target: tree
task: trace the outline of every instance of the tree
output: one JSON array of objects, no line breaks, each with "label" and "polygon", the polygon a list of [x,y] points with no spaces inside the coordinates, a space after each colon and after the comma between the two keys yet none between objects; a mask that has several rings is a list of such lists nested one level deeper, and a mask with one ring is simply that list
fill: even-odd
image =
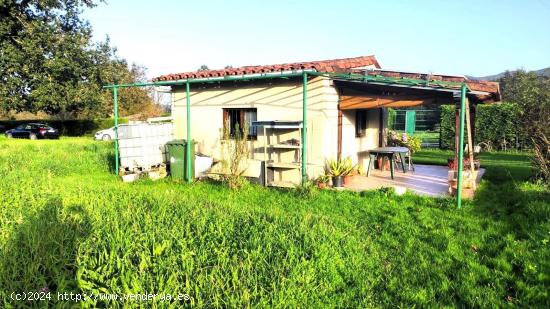
[{"label": "tree", "polygon": [[2,96],[2,108],[20,111],[36,111],[41,110],[51,114],[65,110],[71,110],[82,100],[87,100],[91,92],[90,86],[86,79],[85,65],[90,60],[85,51],[86,44],[89,40],[91,35],[89,25],[78,18],[82,7],[91,7],[95,5],[90,1],[37,1],[2,1],[0,8],[2,18],[0,19],[1,75],[0,95]]},{"label": "tree", "polygon": [[124,80],[130,82],[132,74],[125,61],[116,57],[116,50],[110,46],[109,38],[104,42],[92,43],[91,27],[87,21],[81,19],[82,9],[94,7],[96,2],[92,0],[1,0],[0,8],[0,108],[5,111],[23,111],[36,112],[40,111],[65,117],[74,117],[80,115],[98,115],[104,113],[105,107],[102,85]]},{"label": "tree", "polygon": [[[118,97],[119,101],[119,112],[120,116],[138,115],[138,118],[143,119],[160,115],[162,111],[160,106],[153,99],[153,87],[129,87],[129,88],[120,88]],[[108,79],[110,83],[123,83],[146,82],[146,69],[142,66],[133,63],[128,71],[125,61],[119,64],[121,67],[114,70],[115,74]],[[112,100],[112,92],[109,90],[104,90],[102,99],[103,113],[105,115],[110,115],[113,111]]]},{"label": "tree", "polygon": [[208,66],[203,64],[204,65],[201,65],[197,71],[205,71],[209,70],[209,67]]},{"label": "tree", "polygon": [[504,76],[500,81],[501,85],[503,100],[517,103],[520,108],[520,115],[518,125],[523,128],[525,136],[529,137],[533,147],[533,165],[538,176],[546,181],[550,181],[550,127],[547,122],[550,118],[550,81],[546,78],[537,76],[535,73],[520,70],[512,73],[506,72]]}]

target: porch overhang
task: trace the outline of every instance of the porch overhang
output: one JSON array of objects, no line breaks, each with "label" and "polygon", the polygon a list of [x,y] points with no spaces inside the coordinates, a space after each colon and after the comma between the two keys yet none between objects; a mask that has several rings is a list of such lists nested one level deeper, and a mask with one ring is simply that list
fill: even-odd
[{"label": "porch overhang", "polygon": [[[339,91],[340,97],[339,109],[343,110],[360,109],[412,107],[422,105],[437,105],[454,104],[457,100],[460,94],[460,89],[424,86],[414,86],[395,84],[346,80],[340,79],[335,79],[334,82]],[[491,94],[479,91],[469,91],[467,95],[471,102],[482,102],[481,98]]]}]

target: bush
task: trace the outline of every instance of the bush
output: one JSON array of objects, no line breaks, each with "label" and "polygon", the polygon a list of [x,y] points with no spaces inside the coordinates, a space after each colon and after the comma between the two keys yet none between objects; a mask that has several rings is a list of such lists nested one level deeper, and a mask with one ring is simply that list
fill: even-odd
[{"label": "bush", "polygon": [[242,129],[242,131],[238,124],[235,125],[235,133],[232,138],[229,121],[225,120],[224,125],[222,146],[223,152],[223,159],[222,163],[224,170],[229,173],[223,175],[225,181],[231,189],[239,189],[246,183],[243,175],[246,170],[246,161],[249,156],[250,151],[248,145],[248,141],[247,137],[249,132],[249,128],[248,123],[244,122]]},{"label": "bush", "polygon": [[300,198],[311,198],[316,197],[319,192],[316,182],[313,181],[308,179],[308,180],[295,187],[295,192],[294,190],[295,196],[296,196]]},{"label": "bush", "polygon": [[441,149],[454,149],[455,145],[455,105],[441,105],[441,122],[440,127]]},{"label": "bush", "polygon": [[534,168],[537,172],[537,176],[545,180],[550,183],[550,127],[547,122],[550,118],[550,80],[545,78],[541,78],[534,73],[527,73],[521,70],[513,73],[507,72],[501,80],[503,91],[503,97],[506,101],[516,102],[520,110],[515,126],[520,127],[532,146],[533,151],[532,164]]},{"label": "bush", "polygon": [[[495,104],[477,105],[476,110],[474,140],[474,144],[482,146],[484,150],[490,151],[499,150],[524,149],[529,146],[525,138],[525,131],[517,122],[520,116],[520,109],[518,105],[514,103],[499,103]],[[441,107],[441,137],[443,149],[454,149],[455,145],[455,109],[454,105],[445,105]],[[467,143],[466,134],[465,132],[465,143]]]},{"label": "bush", "polygon": [[517,123],[520,116],[520,110],[518,105],[514,103],[503,103],[497,104],[481,105],[477,106],[476,115],[475,139],[476,144],[480,144],[487,151],[498,150],[520,149],[525,148],[526,143],[523,137],[522,127]]},{"label": "bush", "polygon": [[[104,119],[97,119],[75,120],[18,120],[0,121],[0,125],[5,126],[5,130],[14,128],[23,123],[45,123],[59,130],[62,136],[86,136],[93,135],[96,131],[114,126],[114,119],[110,118]],[[128,123],[128,119],[124,118],[119,118],[119,124]]]}]

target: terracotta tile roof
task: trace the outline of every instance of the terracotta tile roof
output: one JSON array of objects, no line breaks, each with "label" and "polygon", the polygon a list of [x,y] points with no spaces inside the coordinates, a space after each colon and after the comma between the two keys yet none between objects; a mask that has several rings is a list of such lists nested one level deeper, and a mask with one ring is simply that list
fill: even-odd
[{"label": "terracotta tile roof", "polygon": [[317,61],[291,63],[270,65],[250,66],[218,70],[209,70],[171,74],[160,76],[153,79],[153,81],[166,81],[191,78],[198,78],[219,77],[235,75],[252,74],[277,72],[307,69],[313,69],[320,72],[341,73],[350,73],[351,69],[374,65],[377,69],[381,67],[375,57],[372,55],[359,57]]},{"label": "terracotta tile roof", "polygon": [[471,80],[463,76],[458,76],[409,72],[386,70],[382,70],[378,62],[375,57],[373,55],[358,57],[306,62],[302,62],[270,65],[248,66],[217,70],[209,70],[179,73],[164,75],[154,78],[153,81],[169,81],[183,79],[221,77],[248,74],[252,74],[271,73],[307,69],[313,69],[319,72],[336,73],[356,73],[365,74],[363,67],[374,66],[376,69],[367,71],[371,75],[378,75],[395,78],[403,78],[418,79],[434,81],[458,82],[459,83],[466,82],[470,89],[476,91],[488,92],[488,95],[476,95],[480,101],[500,101],[500,95],[499,84],[495,82]]},{"label": "terracotta tile roof", "polygon": [[500,101],[500,94],[499,83],[495,82],[476,80],[471,80],[464,76],[458,76],[435,74],[420,73],[383,70],[373,70],[368,72],[369,75],[379,75],[394,78],[403,78],[418,79],[434,81],[456,82],[460,83],[465,82],[471,90],[476,91],[488,92],[490,95],[483,98],[484,102],[490,98],[494,101]]}]

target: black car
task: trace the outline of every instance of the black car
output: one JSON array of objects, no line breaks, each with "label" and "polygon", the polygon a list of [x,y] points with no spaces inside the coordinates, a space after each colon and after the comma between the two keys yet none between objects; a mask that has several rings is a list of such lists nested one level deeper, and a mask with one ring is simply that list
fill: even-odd
[{"label": "black car", "polygon": [[5,133],[6,137],[11,138],[27,138],[32,139],[47,138],[51,138],[55,139],[59,138],[59,131],[45,124],[39,123],[30,123],[26,124],[23,124],[13,129],[7,130]]}]

